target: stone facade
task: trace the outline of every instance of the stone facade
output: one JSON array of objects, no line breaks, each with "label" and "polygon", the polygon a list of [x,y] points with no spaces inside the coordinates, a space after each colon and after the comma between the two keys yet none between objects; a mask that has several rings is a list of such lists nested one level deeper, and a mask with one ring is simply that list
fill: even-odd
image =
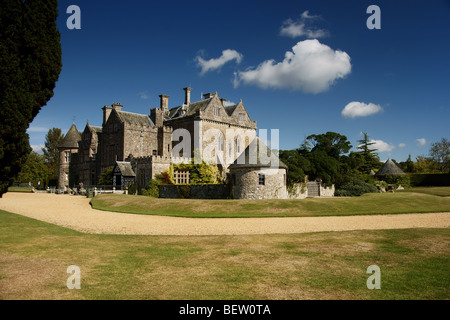
[{"label": "stone facade", "polygon": [[232,193],[234,199],[288,199],[288,194],[286,188],[286,170],[283,168],[263,168],[265,169],[257,168],[242,168],[240,169],[231,169],[233,182]]},{"label": "stone facade", "polygon": [[111,106],[103,106],[103,121],[101,126],[93,126],[88,123],[80,134],[74,124],[65,137],[66,143],[60,145],[59,187],[77,186],[80,181],[86,186],[96,184],[101,173],[107,168],[115,166],[117,162],[129,161],[135,174],[135,180],[140,187],[145,187],[149,180],[165,170],[173,163],[189,163],[193,157],[220,164],[223,176],[227,177],[228,167],[238,156],[256,137],[256,122],[252,121],[241,100],[238,104],[228,103],[216,93],[206,93],[201,101],[190,102],[191,88],[185,88],[185,102],[177,107],[169,108],[169,95],[160,95],[160,107],[151,109],[149,115],[126,112],[122,104],[114,102]]}]

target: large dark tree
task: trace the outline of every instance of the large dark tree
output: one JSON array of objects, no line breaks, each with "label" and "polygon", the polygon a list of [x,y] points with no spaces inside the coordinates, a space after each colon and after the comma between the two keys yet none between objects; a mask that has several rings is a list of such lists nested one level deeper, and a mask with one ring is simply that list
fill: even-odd
[{"label": "large dark tree", "polygon": [[6,192],[8,187],[17,175],[31,150],[29,146],[29,138],[26,132],[29,124],[53,95],[53,90],[62,67],[60,37],[56,24],[57,14],[57,0],[1,0],[0,5],[0,169],[0,197]]}]

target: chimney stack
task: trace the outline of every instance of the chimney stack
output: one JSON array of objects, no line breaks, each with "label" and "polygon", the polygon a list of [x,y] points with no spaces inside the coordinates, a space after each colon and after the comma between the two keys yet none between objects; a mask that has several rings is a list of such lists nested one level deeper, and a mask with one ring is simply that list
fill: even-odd
[{"label": "chimney stack", "polygon": [[187,87],[182,89],[185,91],[185,100],[184,104],[187,105],[191,104],[190,103],[190,93],[192,89],[193,88]]},{"label": "chimney stack", "polygon": [[163,113],[168,112],[169,108],[168,107],[168,100],[170,96],[164,95],[159,95],[160,99],[160,107],[162,112],[163,110]]}]

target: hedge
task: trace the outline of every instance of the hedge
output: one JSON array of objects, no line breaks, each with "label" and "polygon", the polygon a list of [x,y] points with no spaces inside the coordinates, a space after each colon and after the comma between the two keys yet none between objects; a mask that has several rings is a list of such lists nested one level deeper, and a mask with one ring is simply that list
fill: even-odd
[{"label": "hedge", "polygon": [[409,174],[411,186],[450,186],[450,173],[448,174],[417,174],[411,173],[413,174]]}]

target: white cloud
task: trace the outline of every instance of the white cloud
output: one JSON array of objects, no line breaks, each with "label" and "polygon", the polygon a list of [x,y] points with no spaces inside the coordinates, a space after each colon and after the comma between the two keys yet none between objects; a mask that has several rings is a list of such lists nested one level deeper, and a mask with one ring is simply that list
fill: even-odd
[{"label": "white cloud", "polygon": [[343,78],[351,72],[350,56],[345,52],[339,50],[335,51],[326,45],[320,43],[317,39],[299,41],[292,49],[292,51],[286,51],[284,61],[278,63],[273,60],[267,60],[261,63],[258,67],[244,71],[235,72],[234,85],[237,88],[241,83],[256,85],[264,89],[269,88],[287,88],[295,90],[301,90],[308,93],[317,93],[325,91],[339,78]]},{"label": "white cloud", "polygon": [[27,132],[39,133],[43,133],[45,132],[46,134],[49,130],[48,128],[44,127],[36,127],[32,126],[27,129]]},{"label": "white cloud", "polygon": [[392,151],[395,147],[395,146],[381,140],[375,140],[373,139],[369,141],[375,143],[371,146],[379,152],[388,152]]},{"label": "white cloud", "polygon": [[421,147],[426,145],[426,141],[427,142],[425,138],[418,138],[420,139],[416,139],[417,143],[417,145]]},{"label": "white cloud", "polygon": [[400,148],[402,148],[406,147],[406,144],[405,143],[401,143],[397,146]]},{"label": "white cloud", "polygon": [[363,117],[371,115],[382,111],[384,109],[379,105],[378,105],[371,103],[367,104],[362,102],[358,102],[354,101],[347,104],[341,112],[342,116],[349,118]]},{"label": "white cloud", "polygon": [[222,51],[222,55],[218,58],[214,58],[212,59],[206,60],[199,56],[198,56],[194,59],[197,61],[197,65],[202,68],[201,73],[201,74],[218,69],[219,69],[225,64],[230,61],[235,60],[238,64],[242,61],[243,57],[243,55],[235,50],[227,49]]},{"label": "white cloud", "polygon": [[328,35],[328,31],[321,29],[314,29],[308,24],[312,21],[317,19],[321,17],[314,15],[309,15],[309,11],[304,11],[301,15],[300,19],[295,21],[291,19],[284,21],[280,30],[280,35],[291,37],[293,38],[305,36],[309,38],[317,38],[324,37]]},{"label": "white cloud", "polygon": [[149,96],[147,91],[143,91],[145,92],[140,92],[139,95],[140,98],[144,100],[150,99],[149,98]]},{"label": "white cloud", "polygon": [[39,144],[41,145],[31,145],[32,150],[35,152],[40,153],[38,154],[43,154],[42,149],[43,148],[45,148],[45,145]]}]

